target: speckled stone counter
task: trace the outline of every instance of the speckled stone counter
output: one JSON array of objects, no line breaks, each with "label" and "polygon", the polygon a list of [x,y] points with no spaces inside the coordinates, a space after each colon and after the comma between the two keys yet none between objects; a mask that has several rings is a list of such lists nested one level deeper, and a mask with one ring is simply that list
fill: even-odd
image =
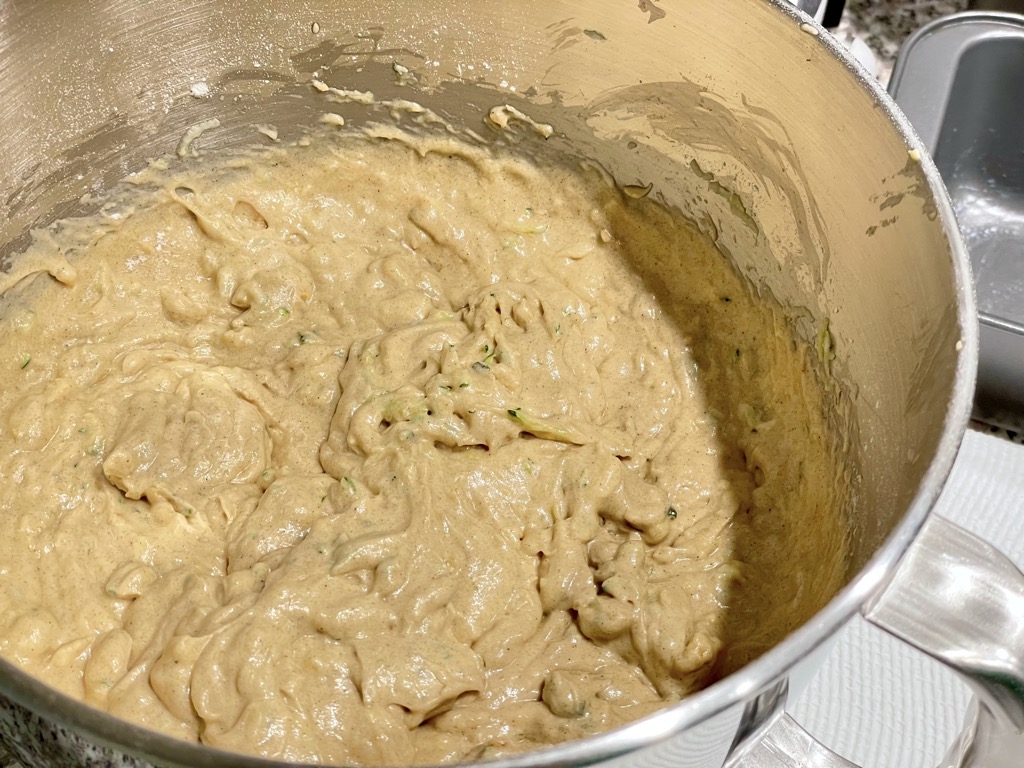
[{"label": "speckled stone counter", "polygon": [[841,39],[848,34],[865,41],[877,58],[879,79],[887,84],[899,48],[908,36],[927,23],[946,15],[966,10],[968,5],[967,0],[847,0],[842,20],[835,33]]}]

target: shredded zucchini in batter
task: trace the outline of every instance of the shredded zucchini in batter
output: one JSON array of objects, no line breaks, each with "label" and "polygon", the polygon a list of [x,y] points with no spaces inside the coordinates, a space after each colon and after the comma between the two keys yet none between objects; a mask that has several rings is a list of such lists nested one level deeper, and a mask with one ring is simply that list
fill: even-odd
[{"label": "shredded zucchini in batter", "polygon": [[844,577],[843,486],[813,372],[816,351],[795,342],[781,311],[755,297],[707,240],[641,188],[619,190],[594,166],[536,162],[449,138],[334,133],[310,142],[200,161],[187,159],[133,178],[133,191],[94,219],[67,222],[40,237],[10,275],[0,305],[5,384],[0,396],[0,652],[56,687],[122,717],[188,740],[289,760],[371,764],[452,762],[517,752],[615,727],[677,700],[757,656],[821,607]]}]

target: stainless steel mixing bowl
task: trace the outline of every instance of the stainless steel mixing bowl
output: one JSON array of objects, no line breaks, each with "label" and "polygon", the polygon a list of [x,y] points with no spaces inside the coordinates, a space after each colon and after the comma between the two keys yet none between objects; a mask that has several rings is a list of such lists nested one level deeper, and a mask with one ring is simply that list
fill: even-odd
[{"label": "stainless steel mixing bowl", "polygon": [[[555,0],[422,2],[374,0],[348,2],[201,0],[184,4],[142,0],[7,0],[0,7],[0,255],[8,256],[26,244],[29,228],[87,210],[92,197],[150,158],[174,151],[187,127],[216,118],[220,124],[197,139],[205,149],[260,141],[253,124],[273,123],[286,140],[317,120],[325,107],[311,80],[421,101],[455,124],[478,128],[489,107],[508,103],[556,129],[552,141],[599,159],[622,183],[650,183],[659,197],[696,220],[757,287],[788,306],[800,334],[831,341],[832,371],[850,407],[850,449],[859,477],[847,585],[821,612],[762,658],[675,706],[612,733],[505,761],[500,766],[636,764],[715,767],[740,758],[752,765],[842,765],[783,715],[787,693],[804,685],[840,628],[857,612],[966,674],[980,694],[964,739],[975,755],[1024,724],[1022,647],[1019,575],[988,548],[929,512],[952,465],[970,410],[976,363],[977,329],[968,262],[935,166],[892,102],[821,28],[781,0]],[[127,724],[51,691],[6,662],[0,662],[0,735],[9,751],[27,765],[268,766],[272,763],[182,742]],[[395,64],[408,68],[411,77],[396,77]]]}]

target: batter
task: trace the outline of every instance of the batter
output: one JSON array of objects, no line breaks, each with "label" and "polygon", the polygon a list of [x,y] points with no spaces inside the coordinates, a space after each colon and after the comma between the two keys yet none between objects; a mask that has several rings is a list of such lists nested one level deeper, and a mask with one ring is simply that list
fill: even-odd
[{"label": "batter", "polygon": [[285,760],[354,764],[449,763],[514,753],[611,729],[675,701],[756,657],[819,609],[843,583],[843,487],[810,354],[769,303],[753,297],[719,252],[689,224],[633,190],[620,191],[596,168],[534,162],[457,140],[379,130],[204,161],[187,159],[133,178],[134,191],[98,215],[40,235],[9,277],[0,304],[0,526],[0,653],[57,688],[121,717],[184,739]]}]

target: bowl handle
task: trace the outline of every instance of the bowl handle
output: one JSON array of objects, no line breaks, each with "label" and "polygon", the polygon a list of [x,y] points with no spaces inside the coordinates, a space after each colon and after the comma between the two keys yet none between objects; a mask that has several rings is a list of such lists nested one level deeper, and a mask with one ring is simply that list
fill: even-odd
[{"label": "bowl handle", "polygon": [[[1020,768],[1024,754],[1024,574],[996,548],[941,517],[932,515],[898,566],[889,584],[861,610],[866,620],[948,666],[970,685],[974,693],[963,731],[942,762],[939,768]],[[782,712],[760,740],[735,764],[735,768],[857,768],[854,764],[833,753],[806,733],[790,716]]]}]

